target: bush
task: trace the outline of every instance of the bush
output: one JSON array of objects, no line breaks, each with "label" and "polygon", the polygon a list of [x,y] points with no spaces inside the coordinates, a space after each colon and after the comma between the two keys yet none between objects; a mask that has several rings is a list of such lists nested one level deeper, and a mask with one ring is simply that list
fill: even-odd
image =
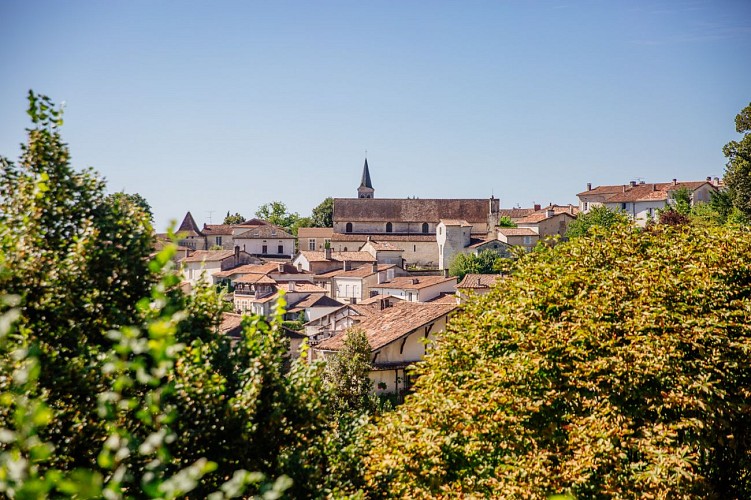
[{"label": "bush", "polygon": [[552,248],[545,247],[523,259],[506,285],[468,303],[421,367],[413,396],[369,431],[373,445],[366,459],[366,479],[372,495],[430,497],[442,495],[529,498],[567,492],[579,498],[751,498],[751,364],[747,363],[751,346],[751,240],[748,233],[726,228],[657,227],[647,232],[622,227],[576,239]]}]

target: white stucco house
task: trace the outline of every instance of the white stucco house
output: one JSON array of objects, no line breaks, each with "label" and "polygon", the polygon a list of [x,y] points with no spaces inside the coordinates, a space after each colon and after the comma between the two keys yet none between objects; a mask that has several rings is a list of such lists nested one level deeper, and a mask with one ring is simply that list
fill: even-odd
[{"label": "white stucco house", "polygon": [[201,278],[208,283],[213,283],[213,275],[222,271],[225,271],[235,267],[260,261],[249,254],[237,248],[234,251],[230,250],[201,250],[193,252],[179,261],[184,280],[194,286]]},{"label": "white stucco house", "polygon": [[370,286],[370,295],[392,296],[412,302],[428,302],[443,294],[452,294],[456,293],[457,277],[430,276],[408,276],[404,277],[397,277],[387,282],[376,285]]},{"label": "white stucco house", "polygon": [[692,203],[708,202],[712,193],[723,187],[718,177],[708,177],[703,181],[679,181],[673,178],[672,182],[658,183],[649,183],[632,181],[628,184],[620,185],[611,185],[592,187],[591,183],[587,183],[587,190],[577,194],[580,212],[587,213],[595,206],[604,206],[609,209],[623,211],[633,219],[638,226],[645,226],[650,219],[657,219],[657,211],[663,209],[671,202],[673,193],[678,190],[684,188],[690,192]]}]

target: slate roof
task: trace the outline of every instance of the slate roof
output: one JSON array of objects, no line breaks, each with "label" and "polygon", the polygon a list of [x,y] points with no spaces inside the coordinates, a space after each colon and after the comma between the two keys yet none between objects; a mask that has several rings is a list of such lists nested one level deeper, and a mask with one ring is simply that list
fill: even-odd
[{"label": "slate roof", "polygon": [[[353,328],[362,328],[365,332],[371,347],[371,351],[375,351],[399,339],[457,309],[457,304],[446,304],[402,302],[385,309],[380,310],[364,319]],[[345,331],[319,343],[315,349],[333,351],[340,350],[344,344]]]},{"label": "slate roof", "polygon": [[331,252],[331,259],[326,259],[324,251],[301,251],[300,254],[304,256],[308,262],[325,262],[336,261],[340,262],[344,261],[367,262],[375,262],[376,260],[370,253],[358,251],[338,252]]},{"label": "slate roof", "polygon": [[234,251],[230,250],[200,250],[192,253],[190,256],[180,259],[180,262],[214,262],[221,261],[229,257],[234,257]]},{"label": "slate roof", "polygon": [[445,283],[450,282],[456,283],[456,277],[430,276],[408,277],[397,277],[389,281],[378,284],[371,287],[373,289],[393,289],[418,290]]},{"label": "slate roof", "polygon": [[366,157],[364,164],[363,170],[360,187],[366,187],[372,189],[374,189],[373,188],[369,172],[368,163]]},{"label": "slate roof", "polygon": [[469,288],[473,289],[480,288],[488,288],[504,278],[501,274],[466,274],[462,280],[457,286],[457,288]]},{"label": "slate roof", "polygon": [[185,216],[178,229],[176,233],[180,235],[197,236],[203,236],[194,219],[191,213],[188,211]]},{"label": "slate roof", "polygon": [[337,198],[334,201],[333,218],[335,222],[371,222],[382,221],[417,222],[421,223],[428,222],[436,223],[442,219],[457,219],[486,224],[490,207],[490,200],[486,199],[376,199]]}]

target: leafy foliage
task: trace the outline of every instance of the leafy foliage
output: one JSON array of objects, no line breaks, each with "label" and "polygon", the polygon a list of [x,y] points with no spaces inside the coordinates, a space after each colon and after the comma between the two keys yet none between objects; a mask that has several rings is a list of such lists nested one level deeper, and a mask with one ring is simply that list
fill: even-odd
[{"label": "leafy foliage", "polygon": [[369,377],[371,352],[370,344],[364,331],[353,327],[345,335],[343,348],[332,356],[326,367],[325,378],[332,390],[333,398],[333,407],[335,414],[340,415],[370,413],[376,408],[372,390],[372,382]]},{"label": "leafy foliage", "polygon": [[503,216],[499,218],[498,225],[500,227],[514,228],[518,225],[512,221],[512,219],[508,216]]},{"label": "leafy foliage", "polygon": [[420,368],[414,394],[392,414],[388,414],[369,432],[373,444],[365,460],[366,478],[372,496],[536,498],[567,492],[578,498],[748,498],[751,494],[751,366],[747,361],[751,343],[751,239],[745,231],[726,228],[663,227],[640,231],[622,225],[607,229],[592,229],[591,234],[551,248],[544,247],[520,260],[514,275],[500,288],[469,302]]},{"label": "leafy foliage", "polygon": [[723,151],[728,160],[724,177],[724,182],[727,187],[728,195],[734,208],[744,215],[746,219],[751,219],[751,103],[736,116],[736,129],[738,133],[744,134],[740,141],[732,141],[724,146]]},{"label": "leafy foliage", "polygon": [[313,208],[310,219],[311,221],[311,227],[316,227],[329,228],[333,227],[333,197],[327,197],[317,206]]},{"label": "leafy foliage", "polygon": [[460,282],[466,274],[498,274],[503,267],[503,262],[507,260],[496,252],[488,249],[476,254],[465,254],[461,253],[456,255],[449,266],[449,274],[456,277]]},{"label": "leafy foliage", "polygon": [[290,213],[284,203],[280,201],[274,201],[261,205],[255,213],[256,217],[283,228],[288,231],[291,231],[300,217],[298,213]]},{"label": "leafy foliage", "polygon": [[233,215],[230,214],[229,210],[222,223],[226,225],[231,225],[242,224],[247,219],[243,216],[238,212]]},{"label": "leafy foliage", "polygon": [[587,234],[591,227],[609,228],[612,229],[631,224],[628,216],[623,212],[611,210],[604,206],[595,206],[590,209],[588,213],[580,213],[575,221],[572,221],[569,225],[566,235],[569,238],[579,237]]},{"label": "leafy foliage", "polygon": [[111,205],[116,206],[123,205],[127,203],[131,204],[136,208],[140,208],[143,213],[143,215],[149,223],[153,224],[153,214],[151,206],[144,197],[137,193],[131,194],[123,192],[117,192],[108,196],[107,200]]}]

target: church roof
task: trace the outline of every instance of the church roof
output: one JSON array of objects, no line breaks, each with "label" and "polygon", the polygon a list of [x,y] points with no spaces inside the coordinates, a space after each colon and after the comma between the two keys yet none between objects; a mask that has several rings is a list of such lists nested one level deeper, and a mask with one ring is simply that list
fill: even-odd
[{"label": "church roof", "polygon": [[372,189],[374,189],[373,188],[369,172],[368,163],[366,157],[364,164],[361,182],[360,187],[366,187]]},{"label": "church roof", "polygon": [[384,221],[403,222],[436,223],[442,219],[452,219],[465,220],[471,223],[487,223],[490,206],[488,199],[375,199],[335,198],[334,203],[333,218],[335,222],[380,222]]}]

